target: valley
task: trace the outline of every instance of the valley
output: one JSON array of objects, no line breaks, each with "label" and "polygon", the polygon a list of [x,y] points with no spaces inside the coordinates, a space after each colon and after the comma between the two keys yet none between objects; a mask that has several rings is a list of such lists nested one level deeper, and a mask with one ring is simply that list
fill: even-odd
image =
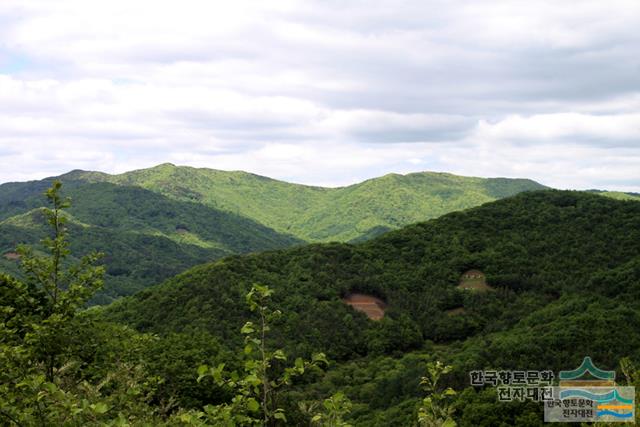
[{"label": "valley", "polygon": [[[71,231],[77,237],[72,240],[74,254],[96,250],[104,253],[107,267],[106,286],[94,299],[93,303],[104,304],[162,281],[192,266],[230,255],[288,247],[313,242],[340,241],[365,241],[390,230],[525,191],[546,188],[532,181],[500,178],[490,179],[463,177],[441,173],[392,174],[343,188],[320,188],[288,183],[244,172],[229,172],[161,164],[153,168],[112,175],[96,172],[73,171],[56,178],[65,184],[65,195],[75,201],[68,213]],[[37,210],[46,204],[42,194],[54,178],[44,180],[0,185],[0,254],[12,253],[19,244],[36,244],[46,234]],[[15,262],[6,257],[0,258],[0,265],[14,274],[18,273]]]}]

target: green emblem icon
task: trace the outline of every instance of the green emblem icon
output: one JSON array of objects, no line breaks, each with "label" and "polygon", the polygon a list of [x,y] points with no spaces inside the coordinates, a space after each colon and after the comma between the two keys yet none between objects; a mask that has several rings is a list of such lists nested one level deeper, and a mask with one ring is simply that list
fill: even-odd
[{"label": "green emblem icon", "polygon": [[565,380],[579,380],[579,378],[588,373],[594,377],[599,380],[607,381],[611,381],[615,380],[615,371],[605,371],[600,369],[595,366],[590,356],[586,356],[579,367],[573,370],[564,371],[560,371],[559,377],[561,381]]}]

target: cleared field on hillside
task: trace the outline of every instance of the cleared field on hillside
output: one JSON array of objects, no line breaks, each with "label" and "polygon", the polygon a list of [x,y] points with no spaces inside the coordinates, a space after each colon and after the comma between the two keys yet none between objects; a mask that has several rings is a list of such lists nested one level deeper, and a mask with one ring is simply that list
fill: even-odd
[{"label": "cleared field on hillside", "polygon": [[357,293],[353,293],[344,298],[342,301],[351,306],[355,309],[364,313],[372,320],[381,320],[384,316],[386,305],[382,300],[376,297],[364,294]]},{"label": "cleared field on hillside", "polygon": [[458,286],[458,289],[480,292],[486,292],[494,289],[486,283],[486,278],[483,272],[476,270],[469,270],[462,275]]}]

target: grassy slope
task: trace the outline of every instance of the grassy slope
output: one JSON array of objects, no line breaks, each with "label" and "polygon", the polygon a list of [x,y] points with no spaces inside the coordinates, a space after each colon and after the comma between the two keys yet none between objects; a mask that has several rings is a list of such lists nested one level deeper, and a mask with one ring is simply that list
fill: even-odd
[{"label": "grassy slope", "polygon": [[404,175],[391,174],[346,187],[338,188],[321,188],[288,183],[243,172],[228,172],[163,164],[156,167],[113,176],[101,174],[75,172],[80,178],[92,180],[105,180],[118,184],[137,185],[178,200],[191,200],[251,218],[282,233],[292,234],[301,239],[314,242],[329,241],[346,241],[357,238],[377,228],[395,229],[411,223],[422,221],[453,211],[475,206],[523,191],[541,189],[545,187],[532,181],[523,179],[484,179],[429,172]]},{"label": "grassy slope", "polygon": [[636,193],[630,193],[614,191],[590,190],[588,191],[598,194],[615,199],[620,200],[631,200],[640,201],[640,194]]}]

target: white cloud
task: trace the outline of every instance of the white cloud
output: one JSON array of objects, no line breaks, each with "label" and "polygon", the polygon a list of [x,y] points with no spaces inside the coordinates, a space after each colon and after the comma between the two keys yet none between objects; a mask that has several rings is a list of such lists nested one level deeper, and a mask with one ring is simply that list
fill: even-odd
[{"label": "white cloud", "polygon": [[523,142],[533,144],[568,141],[582,141],[586,144],[593,144],[605,146],[628,145],[637,146],[640,141],[640,112],[631,114],[603,115],[568,113],[543,114],[524,117],[517,115],[509,116],[498,122],[493,124],[483,120],[478,124],[476,137],[488,140],[504,140],[519,143]]},{"label": "white cloud", "polygon": [[40,177],[79,167],[113,172],[168,161],[217,168],[242,169],[299,182],[338,185],[385,173],[434,169],[481,176],[526,176],[560,187],[603,187],[640,190],[640,32],[640,3],[634,0],[556,2],[547,0],[525,2],[427,1],[237,1],[224,3],[201,0],[165,1],[7,0],[0,3],[0,181]]}]

